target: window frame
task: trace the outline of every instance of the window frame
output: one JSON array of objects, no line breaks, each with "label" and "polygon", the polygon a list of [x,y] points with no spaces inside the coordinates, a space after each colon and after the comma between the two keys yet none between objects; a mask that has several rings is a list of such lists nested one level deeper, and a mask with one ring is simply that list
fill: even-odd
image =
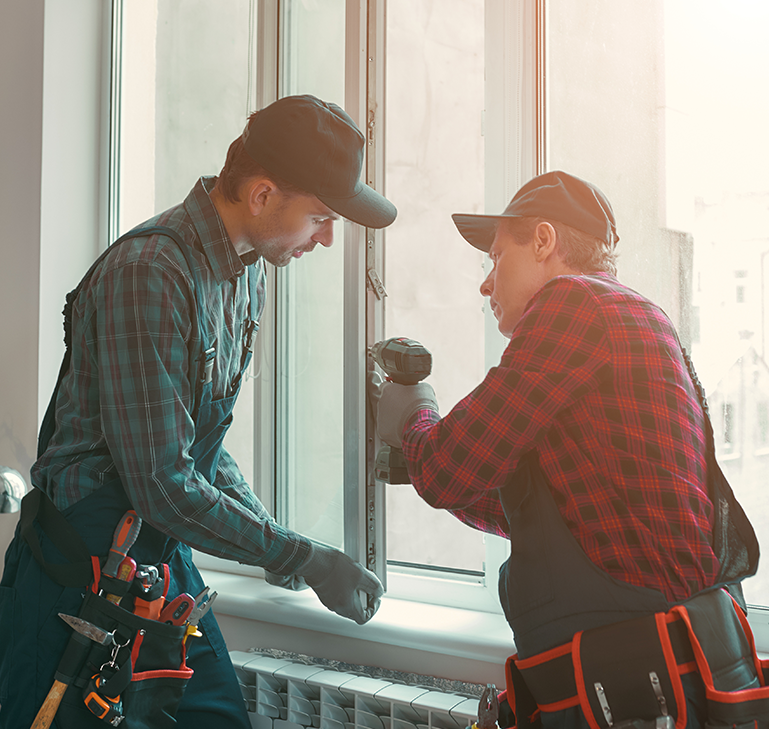
[{"label": "window frame", "polygon": [[[382,305],[377,296],[375,272],[382,270],[384,232],[344,223],[344,369],[357,374],[344,380],[344,495],[345,551],[388,580],[388,596],[499,613],[496,597],[496,568],[504,557],[501,539],[490,548],[485,579],[474,584],[430,573],[385,573],[385,485],[367,480],[370,461],[378,443],[366,414],[366,386],[367,348],[383,335]],[[525,180],[547,169],[547,107],[546,0],[533,0],[513,5],[502,0],[486,0],[487,65],[486,114],[486,210],[499,211]],[[345,75],[345,108],[359,126],[371,135],[367,146],[366,181],[380,191],[384,186],[384,147],[378,143],[382,121],[375,111],[385,103],[383,50],[386,0],[346,0],[347,32]],[[277,416],[274,368],[256,379],[253,397],[254,466],[248,476],[260,500],[272,514],[280,502],[276,473],[275,438]],[[253,60],[255,70],[255,108],[263,107],[278,98],[280,90],[280,3],[255,0],[258,33]],[[119,134],[119,72],[120,10],[123,0],[113,0],[112,91],[109,180],[110,184],[110,238],[115,238],[117,214],[115,151]],[[274,362],[279,346],[278,309],[282,272],[271,269],[268,274],[268,299],[255,349],[256,360]],[[202,568],[254,577],[262,570],[198,553],[196,560]],[[750,615],[760,629],[762,645],[769,649],[769,607],[755,606]],[[498,343],[487,350],[487,367],[497,363],[503,347]],[[486,334],[496,334],[496,323],[487,308]],[[523,83],[518,98],[501,92]]]},{"label": "window frame", "polygon": [[[345,552],[376,572],[393,598],[501,613],[497,592],[497,574],[510,549],[506,539],[486,534],[485,576],[481,578],[467,578],[455,573],[425,569],[388,569],[386,563],[386,485],[373,479],[373,460],[380,444],[366,407],[367,348],[384,337],[383,303],[378,290],[386,232],[344,223],[344,401],[344,512]],[[494,40],[486,48],[487,69],[485,130],[486,184],[486,210],[499,210],[523,181],[543,170],[545,163],[545,1],[539,0],[513,5],[500,0],[486,0],[486,36]],[[345,109],[368,137],[364,173],[367,184],[384,191],[383,116],[376,111],[383,106],[386,0],[346,0],[347,32],[345,94]],[[279,518],[282,499],[274,438],[279,421],[275,377],[258,377],[254,389],[254,482],[257,495],[269,511]],[[259,2],[257,57],[268,74],[257,73],[257,101],[260,108],[278,97],[281,90],[280,57],[281,8],[279,3]],[[255,351],[256,361],[275,357],[274,373],[280,371],[280,332],[278,307],[285,270],[270,270],[269,295]],[[497,332],[495,318],[484,303],[487,346],[485,356],[487,369],[498,362],[506,342]],[[203,568],[254,576],[262,573],[261,569],[197,553],[196,560]],[[527,81],[514,100],[503,90],[515,87],[522,77]],[[516,159],[515,173],[499,161]],[[510,54],[510,44],[520,50]],[[521,126],[530,133],[519,134]]]},{"label": "window frame", "polygon": [[[501,613],[497,592],[497,573],[510,552],[507,539],[486,534],[485,577],[468,579],[459,574],[424,568],[388,569],[386,562],[386,485],[373,479],[373,459],[381,444],[366,409],[367,348],[384,337],[383,302],[378,291],[386,232],[344,223],[344,367],[345,371],[344,408],[344,510],[345,552],[376,572],[393,598]],[[523,181],[545,169],[545,104],[544,74],[545,1],[539,0],[513,5],[500,0],[486,0],[485,34],[495,42],[487,43],[486,122],[486,210],[499,210]],[[383,115],[376,112],[384,103],[384,54],[386,0],[346,0],[347,31],[345,109],[368,137],[364,173],[367,183],[380,190],[384,189]],[[258,498],[279,518],[282,498],[276,455],[275,434],[279,420],[274,377],[258,377],[254,389],[254,481]],[[280,4],[259,2],[258,56],[269,78],[257,73],[257,99],[260,107],[277,98],[280,88]],[[269,299],[262,320],[255,358],[276,357],[275,372],[280,371],[280,332],[278,307],[285,270],[272,271],[268,283]],[[498,362],[506,342],[498,333],[495,318],[484,303],[487,350],[485,356],[487,369]],[[262,570],[198,553],[195,560],[204,568],[254,576]],[[528,79],[514,100],[504,93],[522,78]],[[516,170],[512,175],[502,160],[516,159]],[[529,134],[518,134],[519,127],[529,130]],[[510,54],[510,44],[520,50]]]}]

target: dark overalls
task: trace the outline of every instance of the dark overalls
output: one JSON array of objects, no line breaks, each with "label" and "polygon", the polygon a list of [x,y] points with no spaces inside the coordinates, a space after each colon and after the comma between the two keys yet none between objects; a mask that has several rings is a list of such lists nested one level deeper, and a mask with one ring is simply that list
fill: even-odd
[{"label": "dark overalls", "polygon": [[[665,612],[672,607],[661,592],[616,580],[598,567],[589,559],[567,527],[553,498],[534,451],[523,457],[510,483],[500,490],[500,499],[510,526],[511,556],[501,569],[499,584],[500,601],[514,633],[518,660],[551,655],[556,648],[570,642],[576,633]],[[696,671],[681,676],[686,703],[687,729],[697,729],[704,725],[706,713],[704,688]],[[554,711],[543,711],[540,716],[541,724],[535,722],[530,725],[563,729],[589,729],[580,706],[570,706]],[[518,714],[535,715],[537,706],[528,686],[520,685],[524,678],[509,661],[508,690],[511,682],[518,684],[514,692],[519,705]],[[757,563],[757,543],[745,517],[747,528],[741,535],[755,552],[751,567],[754,573]],[[735,678],[735,684],[759,686],[753,673]],[[555,671],[545,676],[544,685],[559,681],[558,666],[553,663]],[[747,647],[735,630],[738,651]],[[517,727],[528,727],[527,718],[519,715]],[[642,692],[648,688],[648,682],[627,690]],[[567,667],[571,667],[572,657],[566,654]]]},{"label": "dark overalls", "polygon": [[[87,585],[63,587],[48,577],[33,556],[21,533],[21,524],[8,551],[0,591],[0,625],[2,629],[2,647],[0,651],[0,728],[17,729],[30,726],[52,685],[57,665],[72,631],[58,616],[58,612],[77,615]],[[187,665],[194,670],[176,715],[179,727],[208,729],[250,728],[238,682],[222,635],[211,610],[199,622],[203,637],[187,639]],[[251,340],[259,319],[253,277],[249,276],[250,318],[239,377],[229,396],[213,400],[211,378],[206,376],[205,362],[201,363],[200,378],[193,415],[196,426],[191,454],[197,471],[210,482],[214,483],[221,446],[244,373],[251,359]],[[63,512],[68,523],[84,541],[89,554],[106,558],[116,525],[126,511],[133,508],[117,477]],[[139,564],[168,564],[170,568],[169,599],[186,592],[195,597],[205,586],[192,560],[190,548],[144,522],[129,555]],[[106,725],[84,707],[82,690],[70,686],[52,725],[61,729],[102,729]],[[32,526],[39,540],[44,558],[54,570],[65,561],[36,519]],[[195,267],[189,248],[170,228],[154,228],[131,232],[118,241],[159,232],[175,239],[187,260],[197,290]],[[53,407],[49,407],[41,429],[39,452],[44,450],[53,430]],[[197,316],[203,353],[210,352],[210,334],[205,330],[202,303],[197,300]],[[59,383],[66,368],[63,364]]]}]

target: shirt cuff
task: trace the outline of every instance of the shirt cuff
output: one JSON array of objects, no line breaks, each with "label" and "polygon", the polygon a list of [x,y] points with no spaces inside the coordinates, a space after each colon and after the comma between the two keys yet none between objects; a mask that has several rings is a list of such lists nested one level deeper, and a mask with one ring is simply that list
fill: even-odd
[{"label": "shirt cuff", "polygon": [[403,435],[419,423],[428,423],[433,424],[440,421],[440,416],[438,412],[431,408],[423,408],[414,413],[406,422],[403,432]]}]

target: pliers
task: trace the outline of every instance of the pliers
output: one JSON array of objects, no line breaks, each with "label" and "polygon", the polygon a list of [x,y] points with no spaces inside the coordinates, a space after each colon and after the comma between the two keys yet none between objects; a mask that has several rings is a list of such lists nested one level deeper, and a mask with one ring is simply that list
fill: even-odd
[{"label": "pliers", "polygon": [[499,716],[499,706],[497,690],[495,684],[487,684],[483,691],[479,702],[478,717],[477,723],[473,724],[472,729],[498,729],[497,723]]},{"label": "pliers", "polygon": [[199,622],[202,618],[210,609],[218,594],[215,590],[206,601],[209,590],[209,587],[205,587],[195,599],[195,606],[187,618],[187,627],[183,641],[186,642],[187,638],[191,635],[195,637],[202,635],[197,628]]}]

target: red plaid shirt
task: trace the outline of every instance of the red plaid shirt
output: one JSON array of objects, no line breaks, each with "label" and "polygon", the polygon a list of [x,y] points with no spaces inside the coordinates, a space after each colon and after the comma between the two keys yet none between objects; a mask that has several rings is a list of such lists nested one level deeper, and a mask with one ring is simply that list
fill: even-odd
[{"label": "red plaid shirt", "polygon": [[403,446],[413,484],[427,504],[447,510],[476,529],[507,536],[509,528],[496,491],[510,479],[522,455],[534,448],[565,524],[592,561],[616,579],[662,591],[669,600],[680,600],[713,583],[719,567],[710,545],[713,508],[706,492],[704,415],[685,364],[673,325],[658,307],[606,274],[557,277],[546,284],[530,301],[498,366],[491,369],[482,383],[441,420],[433,410],[423,410],[404,432]]}]

